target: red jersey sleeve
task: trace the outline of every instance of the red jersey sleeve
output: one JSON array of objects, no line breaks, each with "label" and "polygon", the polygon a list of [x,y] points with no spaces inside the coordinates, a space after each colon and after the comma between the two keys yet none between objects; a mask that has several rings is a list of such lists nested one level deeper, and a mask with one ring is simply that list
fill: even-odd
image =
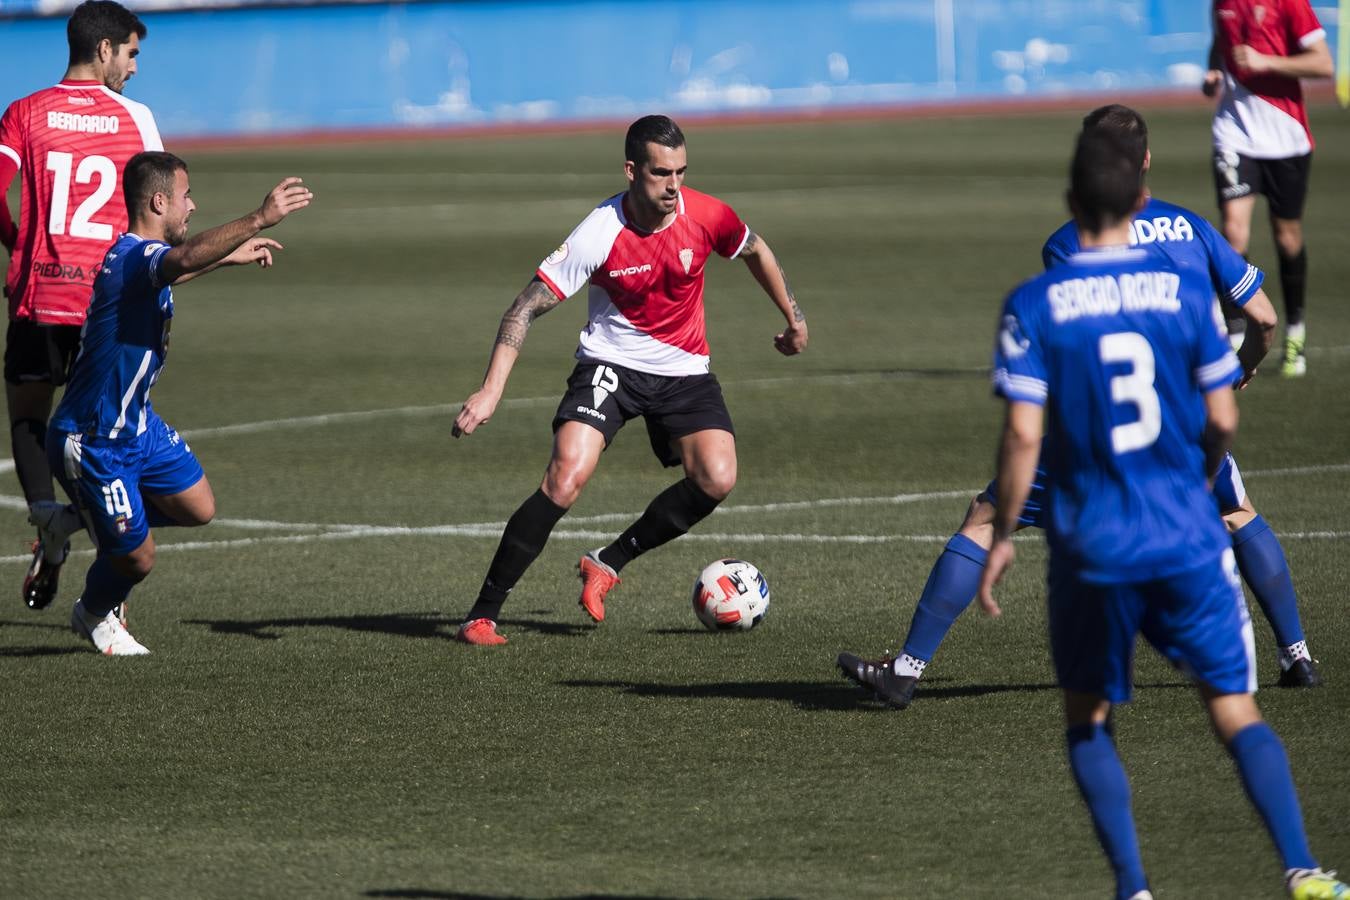
[{"label": "red jersey sleeve", "polygon": [[706,223],[710,230],[714,249],[720,255],[727,258],[733,258],[741,251],[749,234],[749,229],[736,213],[733,208],[718,199],[709,197],[710,203],[709,215]]},{"label": "red jersey sleeve", "polygon": [[1323,37],[1325,33],[1322,26],[1308,0],[1286,0],[1289,45],[1291,54],[1307,49],[1308,45]]},{"label": "red jersey sleeve", "polygon": [[21,151],[24,145],[22,126],[24,119],[19,108],[21,102],[17,101],[8,107],[0,121],[0,243],[9,251],[13,251],[17,238],[17,225],[12,218],[5,195],[15,176],[19,173],[22,163]]}]

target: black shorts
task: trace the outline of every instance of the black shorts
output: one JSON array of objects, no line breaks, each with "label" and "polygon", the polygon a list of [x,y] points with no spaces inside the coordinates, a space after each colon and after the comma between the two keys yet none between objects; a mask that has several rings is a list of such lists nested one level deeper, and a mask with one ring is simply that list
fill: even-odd
[{"label": "black shorts", "polygon": [[79,351],[82,327],[75,325],[51,325],[39,324],[26,319],[9,321],[4,359],[4,378],[8,383],[17,384],[40,382],[58,386],[65,384],[72,364]]},{"label": "black shorts", "polygon": [[604,435],[606,448],[625,422],[638,416],[644,417],[653,452],[666,467],[681,464],[680,454],[672,447],[672,440],[699,431],[712,429],[735,433],[717,378],[710,373],[686,376],[666,376],[649,374],[606,363],[581,360],[568,378],[567,389],[553,421],[554,432],[566,421],[582,422],[599,430]]},{"label": "black shorts", "polygon": [[1276,218],[1294,220],[1301,219],[1307,193],[1312,154],[1278,159],[1261,159],[1244,156],[1234,152],[1215,149],[1213,156],[1213,171],[1217,202],[1221,209],[1226,202],[1255,194],[1262,194],[1267,198],[1270,214]]}]

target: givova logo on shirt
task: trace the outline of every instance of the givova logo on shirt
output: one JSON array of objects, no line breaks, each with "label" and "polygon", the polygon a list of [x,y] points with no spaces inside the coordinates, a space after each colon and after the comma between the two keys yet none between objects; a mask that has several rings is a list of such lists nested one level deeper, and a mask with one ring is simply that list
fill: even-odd
[{"label": "givova logo on shirt", "polygon": [[632,266],[608,271],[609,277],[615,278],[634,275],[649,271],[653,268],[651,264],[641,264],[643,265]]}]

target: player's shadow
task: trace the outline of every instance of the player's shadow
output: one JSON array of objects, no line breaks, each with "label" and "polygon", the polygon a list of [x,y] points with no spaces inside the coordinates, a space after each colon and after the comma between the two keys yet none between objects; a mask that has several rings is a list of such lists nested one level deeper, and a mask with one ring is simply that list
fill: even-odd
[{"label": "player's shadow", "polygon": [[[316,616],[251,620],[207,619],[182,620],[182,624],[207,626],[213,633],[243,636],[264,640],[279,640],[287,628],[331,628],[412,638],[453,640],[461,619],[437,612],[377,614],[345,616]],[[553,636],[572,637],[586,634],[595,629],[595,625],[552,622],[536,619],[507,619],[499,621],[501,625]]]},{"label": "player's shadow", "polygon": [[[408,889],[374,889],[363,892],[363,896],[379,898],[413,898],[413,900],[430,900],[542,900],[545,895],[507,894],[492,894],[452,891],[443,891],[412,888]],[[616,893],[587,893],[559,897],[558,900],[674,900],[663,895]]]},{"label": "player's shadow", "polygon": [[[587,688],[606,688],[641,697],[705,698],[763,700],[791,703],[796,708],[812,711],[889,710],[888,706],[877,700],[871,693],[842,680],[836,682],[804,681],[751,681],[702,684],[664,684],[623,681],[574,680],[558,682],[561,686]],[[983,696],[1004,693],[1033,693],[1060,690],[1055,684],[1002,684],[996,685],[925,686],[916,695],[914,703],[921,703],[926,699],[945,699]]]},{"label": "player's shadow", "polygon": [[[88,646],[82,644],[62,647],[34,646],[0,647],[0,658],[34,658],[48,656],[62,656],[89,652]],[[58,622],[49,620],[43,621],[5,619],[0,621],[0,629],[25,629],[34,631],[69,633],[69,625],[62,621]]]},{"label": "player's shadow", "polygon": [[610,689],[640,697],[702,699],[734,699],[785,702],[803,710],[814,711],[838,711],[856,709],[858,705],[856,688],[841,682],[799,681],[745,681],[702,684],[665,684],[622,681],[587,680],[566,680],[557,683],[567,687]]},{"label": "player's shadow", "polygon": [[33,658],[53,656],[63,656],[93,652],[87,645],[74,647],[47,647],[41,646],[0,648],[0,658]]}]

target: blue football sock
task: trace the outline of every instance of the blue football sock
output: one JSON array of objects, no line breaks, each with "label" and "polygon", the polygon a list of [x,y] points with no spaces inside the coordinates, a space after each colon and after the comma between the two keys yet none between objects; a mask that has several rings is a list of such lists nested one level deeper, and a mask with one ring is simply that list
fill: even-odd
[{"label": "blue football sock", "polygon": [[1309,849],[1299,804],[1286,753],[1279,738],[1266,722],[1260,721],[1240,730],[1229,743],[1227,748],[1236,763],[1239,775],[1250,799],[1262,818],[1281,858],[1285,869],[1300,868],[1309,869],[1318,867]]},{"label": "blue football sock", "polygon": [[1100,725],[1089,724],[1070,727],[1066,732],[1069,761],[1076,783],[1092,817],[1099,841],[1115,874],[1118,900],[1124,900],[1148,888],[1132,814],[1129,782],[1107,728]]},{"label": "blue football sock", "polygon": [[1285,555],[1278,538],[1261,516],[1257,515],[1253,520],[1232,535],[1234,550],[1240,573],[1252,590],[1263,612],[1270,624],[1280,647],[1284,649],[1305,639],[1297,607],[1297,601]]},{"label": "blue football sock", "polygon": [[102,618],[125,600],[139,579],[132,579],[117,572],[106,557],[100,556],[95,561],[86,574],[85,586],[81,598],[85,609],[89,614]]},{"label": "blue football sock", "polygon": [[951,537],[931,571],[913,616],[904,646],[904,652],[925,662],[932,660],[939,646],[956,619],[969,605],[975,597],[989,552],[959,532]]}]

